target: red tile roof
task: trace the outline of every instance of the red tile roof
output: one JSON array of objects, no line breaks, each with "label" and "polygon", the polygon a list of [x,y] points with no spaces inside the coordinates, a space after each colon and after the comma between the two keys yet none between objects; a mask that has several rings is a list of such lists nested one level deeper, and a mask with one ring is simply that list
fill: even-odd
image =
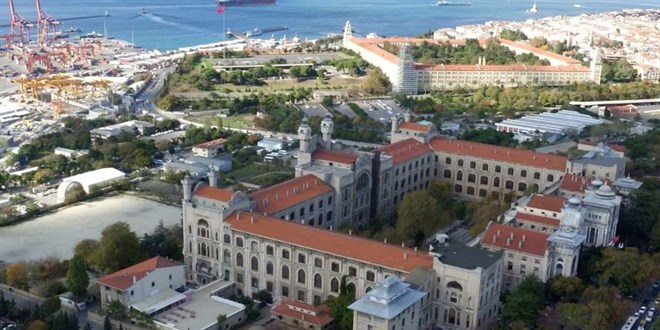
[{"label": "red tile roof", "polygon": [[118,271],[100,278],[97,282],[117,289],[124,290],[130,288],[133,284],[134,278],[137,282],[148,274],[156,269],[183,266],[183,264],[179,262],[158,256],[159,257],[154,257],[129,267]]},{"label": "red tile roof", "polygon": [[[594,178],[590,176],[586,177],[576,174],[566,174],[562,179],[559,189],[564,190],[575,192],[582,193],[588,188],[590,184],[594,179]],[[611,186],[612,182],[609,180],[605,180],[604,182]]]},{"label": "red tile roof", "polygon": [[516,164],[521,164],[534,167],[545,168],[564,172],[566,164],[567,157],[548,154],[543,154],[521,149],[510,148],[460,140],[455,140],[443,138],[435,138],[430,141],[431,147],[436,151],[441,151],[453,154],[477,157]]},{"label": "red tile roof", "polygon": [[423,132],[427,132],[430,130],[430,126],[425,125],[411,122],[404,122],[399,125],[400,130],[401,129],[406,130],[411,130]]},{"label": "red tile roof", "polygon": [[226,139],[224,139],[220,138],[220,139],[213,140],[208,142],[202,143],[194,146],[195,148],[199,148],[208,149],[217,148],[218,146],[226,143]]},{"label": "red tile roof", "polygon": [[531,71],[554,72],[588,72],[589,68],[584,67],[580,65],[544,66],[540,65],[523,65],[519,64],[501,65],[473,65],[451,64],[429,65],[416,63],[414,69],[426,71],[485,71],[483,72],[492,71]]},{"label": "red tile roof", "polygon": [[216,200],[224,202],[228,202],[231,198],[233,196],[233,192],[231,191],[215,187],[211,187],[207,185],[204,185],[197,189],[194,193],[195,196],[197,196]]},{"label": "red tile roof", "polygon": [[311,174],[309,174],[289,180],[273,186],[253,192],[250,196],[253,197],[256,203],[256,212],[265,213],[269,215],[307,201],[328,192],[333,191],[332,187],[328,185],[322,180]]},{"label": "red tile roof", "polygon": [[551,226],[556,227],[558,227],[560,223],[560,220],[558,219],[542,216],[535,215],[531,214],[518,212],[515,218],[521,221],[538,223],[538,224]]},{"label": "red tile roof", "polygon": [[539,48],[533,47],[527,44],[515,41],[504,39],[498,39],[499,44],[505,46],[518,48],[522,50],[539,56],[551,58],[555,60],[561,61],[567,64],[582,64],[579,60],[569,57],[565,56],[549,51]]},{"label": "red tile roof", "polygon": [[420,142],[412,138],[404,140],[399,141],[380,148],[379,150],[384,154],[391,156],[393,159],[393,164],[397,164],[411,159],[422,155],[426,153],[432,151],[428,144]]},{"label": "red tile roof", "polygon": [[315,250],[321,251],[338,256],[356,260],[386,268],[409,272],[418,267],[432,268],[432,257],[426,253],[408,248],[341,233],[317,228],[288,221],[276,219],[249,212],[234,212],[225,218],[225,223],[230,225],[233,230]]},{"label": "red tile roof", "polygon": [[335,320],[331,315],[330,308],[324,304],[317,306],[310,305],[294,300],[286,301],[272,308],[271,312],[277,315],[287,316],[288,317],[315,325],[319,327],[323,327]]},{"label": "red tile roof", "polygon": [[564,204],[566,200],[565,198],[557,196],[535,194],[530,200],[527,207],[540,209],[560,213],[561,209]]},{"label": "red tile roof", "polygon": [[534,231],[499,224],[495,223],[491,223],[487,229],[480,245],[487,247],[493,247],[521,252],[538,256],[544,256],[547,248],[547,239],[549,235]]},{"label": "red tile roof", "polygon": [[316,159],[321,160],[346,164],[352,164],[359,156],[356,154],[346,152],[329,150],[323,149],[318,149],[312,153],[312,159]]}]

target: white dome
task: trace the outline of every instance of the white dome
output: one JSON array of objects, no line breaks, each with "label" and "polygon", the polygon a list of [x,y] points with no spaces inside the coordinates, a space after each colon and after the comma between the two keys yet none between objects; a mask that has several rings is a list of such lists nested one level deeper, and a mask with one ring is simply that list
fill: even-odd
[{"label": "white dome", "polygon": [[579,206],[580,204],[580,199],[576,197],[571,197],[568,201],[569,204],[575,206]]}]

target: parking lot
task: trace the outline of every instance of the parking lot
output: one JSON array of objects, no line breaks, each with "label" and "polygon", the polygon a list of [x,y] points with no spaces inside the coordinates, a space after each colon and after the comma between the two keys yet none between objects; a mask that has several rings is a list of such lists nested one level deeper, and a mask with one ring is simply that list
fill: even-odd
[{"label": "parking lot", "polygon": [[649,330],[654,328],[654,323],[657,322],[658,307],[660,306],[660,281],[656,281],[653,285],[650,292],[643,295],[641,304],[636,308],[634,313],[630,315],[626,322],[621,329],[624,330]]},{"label": "parking lot", "polygon": [[300,109],[304,112],[307,117],[321,117],[323,118],[326,114],[330,113],[324,109],[319,103],[311,102],[310,103],[300,106]]},{"label": "parking lot", "polygon": [[405,111],[403,108],[399,107],[394,100],[367,100],[363,101],[355,102],[356,104],[366,111],[370,118],[377,120],[385,124],[389,122],[392,116],[395,115],[400,118],[404,115]]}]

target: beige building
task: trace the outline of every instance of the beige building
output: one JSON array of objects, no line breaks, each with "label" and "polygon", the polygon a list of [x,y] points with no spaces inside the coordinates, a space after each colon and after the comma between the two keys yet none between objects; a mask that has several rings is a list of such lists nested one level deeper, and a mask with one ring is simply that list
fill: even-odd
[{"label": "beige building", "polygon": [[118,301],[127,306],[151,315],[185,302],[186,296],[174,290],[185,286],[185,266],[178,262],[161,257],[155,257],[105,276],[97,280],[100,286],[102,307],[107,307],[110,302]]},{"label": "beige building", "polygon": [[218,139],[203,143],[193,146],[192,151],[194,156],[202,157],[207,158],[211,158],[215,157],[219,154],[225,150],[226,139]]},{"label": "beige building", "polygon": [[[456,65],[452,64],[428,65],[413,62],[411,44],[426,43],[448,43],[452,45],[464,44],[466,40],[443,40],[412,38],[358,38],[353,36],[351,23],[347,22],[344,29],[343,46],[359,54],[364,60],[377,67],[389,78],[395,91],[410,94],[424,93],[435,90],[443,90],[459,88],[476,88],[489,85],[504,86],[518,86],[522,85],[539,86],[567,85],[578,82],[591,82],[600,83],[601,69],[600,61],[597,56],[589,67],[585,67],[577,60],[537,48],[532,47],[524,43],[502,39],[491,39],[499,44],[510,49],[517,54],[530,53],[542,59],[550,60],[550,66],[531,65],[488,65],[485,58],[480,58],[477,65]],[[388,52],[382,48],[385,43],[401,46],[398,56]],[[480,44],[484,45],[490,40],[479,40]]]}]

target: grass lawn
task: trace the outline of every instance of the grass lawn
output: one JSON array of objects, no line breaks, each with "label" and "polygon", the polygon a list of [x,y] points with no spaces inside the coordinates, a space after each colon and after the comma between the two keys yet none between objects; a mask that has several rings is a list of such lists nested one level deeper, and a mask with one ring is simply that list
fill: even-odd
[{"label": "grass lawn", "polygon": [[294,174],[289,171],[285,173],[283,172],[272,172],[263,174],[246,180],[246,182],[264,187],[271,186],[285,181],[294,177]]},{"label": "grass lawn", "polygon": [[199,123],[203,124],[207,124],[211,126],[218,126],[222,123],[223,128],[229,128],[250,129],[254,128],[253,119],[255,115],[243,115],[231,116],[226,118],[222,118],[218,116],[213,115],[209,116],[194,116],[186,117],[185,119],[190,121]]},{"label": "grass lawn", "polygon": [[276,80],[270,79],[265,80],[266,84],[262,86],[239,86],[231,84],[221,84],[215,85],[216,91],[223,92],[231,91],[234,92],[277,92],[288,91],[294,88],[300,88],[335,89],[346,89],[355,87],[359,87],[361,83],[361,79],[357,78],[336,78],[334,77],[321,82],[316,79],[311,79],[298,82],[298,81],[291,79]]},{"label": "grass lawn", "polygon": [[[274,172],[279,172],[274,174],[283,174],[282,172],[291,173],[293,177],[293,172],[291,167],[268,164],[258,164],[254,163],[240,169],[234,170],[230,172],[220,175],[220,185],[227,186],[246,180],[246,181],[250,182],[250,178],[256,177],[263,174]],[[265,178],[263,183],[268,183],[269,180],[273,180],[276,178]],[[278,183],[276,182],[271,184]]]}]

